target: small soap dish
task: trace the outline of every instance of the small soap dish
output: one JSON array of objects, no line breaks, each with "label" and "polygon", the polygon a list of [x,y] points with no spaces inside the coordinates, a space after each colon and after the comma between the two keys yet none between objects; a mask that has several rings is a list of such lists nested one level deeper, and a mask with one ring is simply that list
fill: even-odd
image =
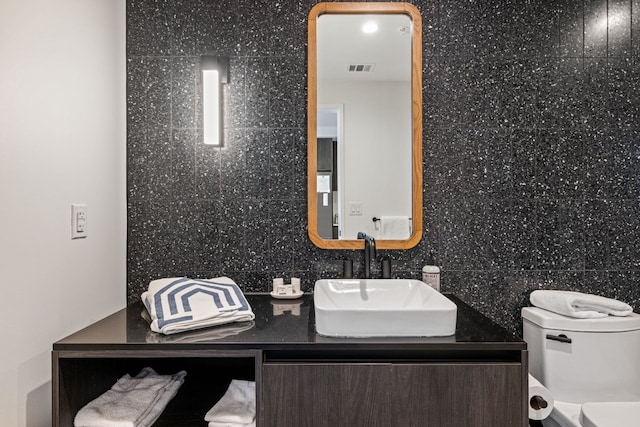
[{"label": "small soap dish", "polygon": [[284,284],[283,278],[273,278],[273,290],[269,293],[273,298],[280,299],[296,299],[302,296],[304,294],[300,289],[300,278],[292,277],[290,284]]},{"label": "small soap dish", "polygon": [[300,298],[303,294],[303,292],[301,291],[295,293],[289,294],[278,294],[272,291],[270,294],[273,298],[278,299],[295,299]]}]

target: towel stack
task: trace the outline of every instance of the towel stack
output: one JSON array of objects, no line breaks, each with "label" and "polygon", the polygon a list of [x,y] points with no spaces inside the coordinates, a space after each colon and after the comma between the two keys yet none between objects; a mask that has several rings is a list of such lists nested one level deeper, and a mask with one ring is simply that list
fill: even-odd
[{"label": "towel stack", "polygon": [[142,300],[151,318],[151,329],[157,333],[170,334],[234,322],[250,321],[256,317],[240,289],[234,281],[226,277],[220,277],[206,280],[183,278],[168,278],[155,280],[150,283],[147,291],[142,294]]},{"label": "towel stack", "polygon": [[633,310],[631,306],[623,302],[617,300],[594,295],[568,291],[544,290],[534,290],[530,296],[530,301],[534,306],[563,315],[575,318],[603,318],[610,315],[615,316],[627,316],[631,314]]},{"label": "towel stack", "polygon": [[181,371],[174,375],[159,375],[151,368],[147,367],[133,378],[128,374],[120,378],[112,388],[82,408],[76,415],[74,421],[74,427],[107,427],[112,426],[129,427],[145,427],[150,426],[157,420],[183,383],[187,372]]},{"label": "towel stack", "polygon": [[208,427],[255,427],[256,423],[256,401],[255,382],[251,381],[236,380],[232,380],[227,390],[221,399],[209,410],[205,416],[205,421],[209,422]]}]

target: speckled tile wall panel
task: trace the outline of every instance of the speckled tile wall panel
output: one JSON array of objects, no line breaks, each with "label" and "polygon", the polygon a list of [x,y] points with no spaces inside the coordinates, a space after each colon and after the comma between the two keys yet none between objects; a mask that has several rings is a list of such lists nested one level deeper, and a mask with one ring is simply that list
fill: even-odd
[{"label": "speckled tile wall panel", "polygon": [[631,21],[632,21],[631,25],[632,39],[632,54],[636,57],[640,56],[640,43],[636,40],[637,34],[640,34],[640,0],[633,0],[631,10],[632,16]]},{"label": "speckled tile wall panel", "polygon": [[582,57],[584,45],[584,3],[580,1],[563,0],[556,3],[558,8],[556,20],[557,24],[558,44],[557,56],[561,57]]},{"label": "speckled tile wall panel", "polygon": [[608,56],[630,56],[632,52],[631,45],[631,28],[630,24],[631,14],[631,0],[608,0],[607,11],[607,52]]},{"label": "speckled tile wall panel", "polygon": [[607,42],[608,20],[607,12],[608,0],[583,0],[584,8],[584,56],[589,57],[606,57],[608,51]]},{"label": "speckled tile wall panel", "polygon": [[[640,0],[584,0],[465,2],[454,0],[415,0],[423,16],[423,146],[424,186],[423,239],[413,250],[378,252],[390,259],[394,276],[416,278],[431,253],[443,270],[442,286],[517,334],[521,327],[519,312],[532,290],[547,288],[580,290],[626,300],[640,312],[640,107]],[[306,16],[316,0],[179,0],[127,0],[128,221],[128,302],[136,301],[151,279],[179,275],[206,277],[229,275],[246,291],[269,292],[272,277],[301,277],[303,290],[310,291],[317,278],[340,276],[344,259],[353,259],[356,272],[364,270],[361,252],[318,250],[307,238],[306,137]],[[200,145],[201,134],[199,57],[210,53],[230,56],[230,83],[224,86],[224,148]]]}]

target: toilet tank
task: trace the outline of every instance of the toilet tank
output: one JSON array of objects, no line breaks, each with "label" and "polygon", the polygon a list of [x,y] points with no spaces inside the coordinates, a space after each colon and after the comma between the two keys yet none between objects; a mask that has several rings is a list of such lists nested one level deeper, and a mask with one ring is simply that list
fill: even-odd
[{"label": "toilet tank", "polygon": [[633,313],[629,316],[623,317],[610,316],[598,319],[576,319],[554,313],[535,307],[526,307],[522,309],[523,327],[523,338],[528,343],[529,357],[529,372],[548,388],[555,399],[566,402],[580,403],[590,401],[640,401],[640,315]]}]

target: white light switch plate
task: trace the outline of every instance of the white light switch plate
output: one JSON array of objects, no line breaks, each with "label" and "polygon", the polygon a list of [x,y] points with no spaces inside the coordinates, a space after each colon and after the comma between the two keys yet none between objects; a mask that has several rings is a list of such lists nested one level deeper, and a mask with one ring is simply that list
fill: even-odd
[{"label": "white light switch plate", "polygon": [[352,216],[361,216],[362,214],[362,202],[350,202],[350,206],[349,215]]}]

